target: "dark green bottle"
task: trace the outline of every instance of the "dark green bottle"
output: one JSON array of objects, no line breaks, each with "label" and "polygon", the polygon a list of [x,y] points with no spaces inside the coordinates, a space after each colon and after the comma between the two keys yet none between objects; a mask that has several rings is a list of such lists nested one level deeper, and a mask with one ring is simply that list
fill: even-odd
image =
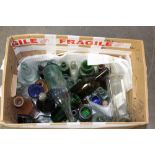
[{"label": "dark green bottle", "polygon": [[41,93],[40,92],[39,97],[36,104],[37,108],[38,109],[42,112],[47,113],[52,113],[50,112],[55,111],[55,104],[54,100],[49,93],[45,94],[47,93]]},{"label": "dark green bottle", "polygon": [[88,60],[84,60],[81,64],[79,71],[79,77],[87,77],[92,76],[96,73],[95,72],[94,66],[88,66],[87,61]]},{"label": "dark green bottle", "polygon": [[72,94],[71,99],[71,109],[78,109],[82,103],[82,102],[79,96],[75,94]]},{"label": "dark green bottle", "polygon": [[67,63],[66,62],[62,62],[60,66],[62,73],[63,74],[65,74],[70,75],[70,69]]},{"label": "dark green bottle", "polygon": [[51,118],[53,122],[62,122],[67,120],[66,114],[65,113],[61,107],[58,107],[55,109],[56,110],[51,113]]}]

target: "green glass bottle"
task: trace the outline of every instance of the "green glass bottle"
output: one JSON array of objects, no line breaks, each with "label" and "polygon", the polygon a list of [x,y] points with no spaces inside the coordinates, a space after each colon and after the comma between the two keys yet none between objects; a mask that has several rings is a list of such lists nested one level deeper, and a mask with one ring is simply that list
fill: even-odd
[{"label": "green glass bottle", "polygon": [[80,108],[79,113],[79,120],[83,122],[87,122],[91,120],[92,116],[92,108],[88,105],[84,105]]},{"label": "green glass bottle", "polygon": [[84,60],[81,64],[79,71],[79,76],[82,77],[87,77],[92,76],[96,73],[95,72],[94,66],[88,66],[87,61],[88,60]]},{"label": "green glass bottle", "polygon": [[63,122],[67,120],[67,119],[66,115],[64,111],[61,107],[57,107],[51,114],[51,118],[53,122]]},{"label": "green glass bottle", "polygon": [[75,94],[72,94],[71,99],[71,109],[78,109],[82,103],[82,102],[79,96]]},{"label": "green glass bottle", "polygon": [[62,62],[60,66],[62,73],[63,74],[65,74],[70,75],[70,69],[67,63],[66,62]]}]

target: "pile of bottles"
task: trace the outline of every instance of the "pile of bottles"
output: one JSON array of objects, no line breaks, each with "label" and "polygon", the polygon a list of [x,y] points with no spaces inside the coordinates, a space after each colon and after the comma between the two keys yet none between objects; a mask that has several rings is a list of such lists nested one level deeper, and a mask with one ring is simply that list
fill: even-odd
[{"label": "pile of bottles", "polygon": [[65,62],[57,63],[53,61],[50,61],[34,65],[24,62],[20,64],[18,75],[17,91],[16,95],[13,99],[13,104],[16,111],[16,117],[18,123],[38,123],[61,122],[67,122],[65,121],[74,122],[78,121],[83,122],[104,122],[115,121],[116,119],[114,114],[114,110],[111,97],[108,88],[107,80],[110,74],[110,68],[103,64],[96,66],[90,66],[87,64],[87,60],[83,60],[79,66],[76,61],[70,61],[70,63]]}]

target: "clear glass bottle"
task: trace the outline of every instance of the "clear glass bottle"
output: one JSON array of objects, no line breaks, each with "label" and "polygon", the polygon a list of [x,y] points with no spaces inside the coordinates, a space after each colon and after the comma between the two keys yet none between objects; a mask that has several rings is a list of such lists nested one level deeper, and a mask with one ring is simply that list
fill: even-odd
[{"label": "clear glass bottle", "polygon": [[70,66],[71,74],[72,80],[73,78],[74,83],[76,83],[78,78],[78,67],[76,63],[76,61],[71,61]]},{"label": "clear glass bottle", "polygon": [[107,80],[108,89],[112,100],[113,106],[114,104],[115,115],[116,121],[122,120],[122,118],[125,119],[129,119],[128,110],[127,112],[127,107],[126,92],[124,87],[123,76],[121,75],[112,74],[112,76],[111,74]]}]

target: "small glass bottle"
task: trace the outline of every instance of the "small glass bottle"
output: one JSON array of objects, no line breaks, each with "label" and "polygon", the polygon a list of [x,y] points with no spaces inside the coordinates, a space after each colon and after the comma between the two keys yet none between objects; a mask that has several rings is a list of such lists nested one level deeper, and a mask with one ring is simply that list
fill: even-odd
[{"label": "small glass bottle", "polygon": [[50,113],[55,110],[55,105],[54,100],[47,92],[47,94],[42,92],[42,93],[39,94],[39,97],[36,104],[37,109],[38,109],[42,112],[46,113]]},{"label": "small glass bottle", "polygon": [[82,105],[82,102],[79,96],[75,94],[72,94],[71,97],[71,109],[77,109],[81,106],[79,105]]},{"label": "small glass bottle", "polygon": [[33,84],[29,86],[28,89],[28,93],[31,98],[38,98],[40,93],[43,92],[44,92],[44,88],[40,85],[36,84]]},{"label": "small glass bottle", "polygon": [[40,79],[36,81],[35,84],[37,84],[43,87],[45,93],[49,92],[48,91],[48,86],[46,82],[44,81],[46,80]]},{"label": "small glass bottle", "polygon": [[69,89],[74,85],[74,81],[73,80],[68,74],[64,74],[63,76],[66,82],[67,88]]},{"label": "small glass bottle", "polygon": [[16,96],[15,98],[14,96],[13,103],[14,107],[15,106],[17,110],[17,114],[26,115],[31,115],[32,116],[34,112],[34,107],[32,101],[28,99],[26,99],[21,96]]},{"label": "small glass bottle", "polygon": [[70,75],[70,69],[67,63],[66,62],[62,62],[60,66],[60,68],[62,72],[62,74],[65,74]]},{"label": "small glass bottle", "polygon": [[70,66],[71,72],[71,76],[74,82],[75,84],[78,78],[78,67],[76,63],[76,61],[71,61]]},{"label": "small glass bottle", "polygon": [[21,114],[17,114],[17,123],[34,123],[33,117],[29,115]]},{"label": "small glass bottle", "polygon": [[25,63],[22,63],[20,67],[19,73],[18,76],[19,74],[18,78],[20,82],[28,85],[29,84],[35,83],[35,80],[36,82],[39,78],[39,76],[36,69],[34,69],[36,68],[32,66],[34,65],[31,66],[24,62]]},{"label": "small glass bottle", "polygon": [[88,60],[86,60],[82,62],[79,70],[79,76],[82,77],[86,77],[93,76],[95,74],[95,70],[93,66],[89,65],[91,66],[88,66],[87,61]]},{"label": "small glass bottle", "polygon": [[63,122],[67,120],[66,114],[65,114],[64,110],[60,107],[59,106],[57,107],[56,108],[51,114],[51,118],[53,122]]},{"label": "small glass bottle", "polygon": [[103,72],[105,68],[105,65],[103,64],[101,64],[97,66],[98,70],[99,73]]},{"label": "small glass bottle", "polygon": [[107,80],[108,89],[110,96],[111,96],[113,105],[115,109],[114,108],[115,112],[115,116],[116,120],[117,121],[121,120],[125,118],[125,119],[129,119],[128,111],[127,110],[127,106],[126,93],[123,81],[123,76],[121,75],[112,74],[112,76],[111,74]]},{"label": "small glass bottle", "polygon": [[80,108],[79,113],[79,120],[82,122],[89,122],[91,120],[92,116],[92,108],[88,105],[84,105]]}]

